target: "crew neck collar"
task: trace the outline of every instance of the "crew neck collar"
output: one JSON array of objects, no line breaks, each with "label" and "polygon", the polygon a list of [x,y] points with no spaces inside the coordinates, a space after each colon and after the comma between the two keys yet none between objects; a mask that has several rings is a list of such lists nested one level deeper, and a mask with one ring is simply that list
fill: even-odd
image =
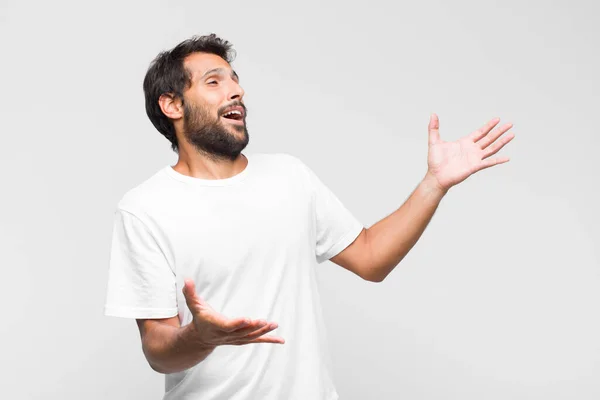
[{"label": "crew neck collar", "polygon": [[173,169],[172,165],[168,165],[163,169],[170,177],[185,183],[198,186],[228,186],[244,180],[248,175],[252,165],[252,157],[246,154],[242,154],[247,160],[247,164],[244,170],[237,174],[231,177],[222,179],[210,179],[198,178],[186,175],[183,174]]}]

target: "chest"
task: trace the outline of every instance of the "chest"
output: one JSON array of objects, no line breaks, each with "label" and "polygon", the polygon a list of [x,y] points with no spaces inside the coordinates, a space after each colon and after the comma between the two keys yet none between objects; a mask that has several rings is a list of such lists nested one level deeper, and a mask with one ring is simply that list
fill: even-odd
[{"label": "chest", "polygon": [[165,210],[160,223],[172,262],[178,275],[184,274],[193,275],[204,281],[227,280],[231,275],[239,276],[243,274],[265,275],[271,273],[273,268],[290,268],[288,264],[314,252],[314,210],[310,194],[300,187],[282,184],[276,187],[254,187],[250,190],[231,192],[226,191],[208,196],[200,194],[182,199],[169,210]]}]

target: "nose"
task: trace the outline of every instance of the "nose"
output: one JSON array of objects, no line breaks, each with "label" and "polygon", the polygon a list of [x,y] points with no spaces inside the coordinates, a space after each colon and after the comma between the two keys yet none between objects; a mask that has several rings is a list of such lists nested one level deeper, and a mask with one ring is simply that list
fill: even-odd
[{"label": "nose", "polygon": [[242,100],[243,97],[245,93],[242,87],[236,82],[232,80],[231,83],[230,90],[228,98],[228,100]]}]

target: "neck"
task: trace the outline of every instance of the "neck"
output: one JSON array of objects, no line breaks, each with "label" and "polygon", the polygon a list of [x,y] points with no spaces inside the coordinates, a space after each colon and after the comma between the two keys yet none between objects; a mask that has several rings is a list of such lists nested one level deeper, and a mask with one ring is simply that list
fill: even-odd
[{"label": "neck", "polygon": [[241,153],[233,160],[226,158],[220,158],[213,155],[202,154],[197,152],[192,155],[180,152],[178,162],[172,169],[184,175],[204,179],[224,179],[232,177],[238,174],[244,170],[248,163],[246,156]]}]

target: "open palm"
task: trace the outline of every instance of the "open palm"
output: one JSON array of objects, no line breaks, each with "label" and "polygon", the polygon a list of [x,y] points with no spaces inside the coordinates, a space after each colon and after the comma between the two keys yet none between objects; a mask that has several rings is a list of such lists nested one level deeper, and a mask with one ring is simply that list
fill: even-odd
[{"label": "open palm", "polygon": [[429,130],[428,173],[436,179],[442,189],[447,190],[451,187],[463,181],[471,175],[483,169],[510,161],[508,157],[488,158],[495,154],[514,138],[514,134],[503,135],[513,126],[509,122],[494,132],[490,131],[500,122],[499,118],[494,118],[482,127],[472,133],[453,142],[445,142],[439,138],[439,120],[436,114],[432,114],[430,119]]}]

